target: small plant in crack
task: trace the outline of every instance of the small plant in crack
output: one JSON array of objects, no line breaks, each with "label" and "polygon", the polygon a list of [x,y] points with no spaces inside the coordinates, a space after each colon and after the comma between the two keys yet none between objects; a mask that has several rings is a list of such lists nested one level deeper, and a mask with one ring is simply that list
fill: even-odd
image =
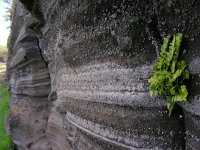
[{"label": "small plant in crack", "polygon": [[180,47],[182,39],[182,35],[183,34],[179,33],[177,35],[164,37],[163,45],[162,45],[159,58],[158,59],[154,65],[152,69],[154,74],[148,80],[148,81],[150,85],[150,93],[151,97],[155,97],[159,95],[161,95],[167,97],[167,108],[169,111],[169,116],[170,116],[174,107],[175,103],[180,102],[184,102],[187,100],[188,92],[187,88],[184,82],[186,80],[184,79],[189,79],[190,72],[186,69],[187,64],[185,60],[183,60],[179,59],[179,55]]}]

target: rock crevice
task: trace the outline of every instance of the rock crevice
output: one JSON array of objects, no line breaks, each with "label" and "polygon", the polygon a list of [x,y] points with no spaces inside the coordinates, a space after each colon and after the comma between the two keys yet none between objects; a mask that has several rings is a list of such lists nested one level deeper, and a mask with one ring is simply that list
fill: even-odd
[{"label": "rock crevice", "polygon": [[[43,150],[97,150],[152,149],[196,149],[200,146],[199,99],[199,54],[200,28],[198,24],[200,20],[200,1],[191,0],[165,1],[147,1],[117,0],[106,1],[72,0],[44,0],[16,0],[12,29],[10,56],[8,61],[9,81],[11,97],[11,135],[19,150],[29,149],[34,150],[38,149]],[[149,86],[147,80],[151,75],[151,68],[158,55],[163,36],[180,32],[184,35],[182,48],[187,50],[186,54],[180,55],[188,61],[188,68],[191,72],[191,78],[189,82],[189,101],[185,104],[175,107],[172,117],[168,117],[165,100],[161,98],[153,99],[149,95]]]}]

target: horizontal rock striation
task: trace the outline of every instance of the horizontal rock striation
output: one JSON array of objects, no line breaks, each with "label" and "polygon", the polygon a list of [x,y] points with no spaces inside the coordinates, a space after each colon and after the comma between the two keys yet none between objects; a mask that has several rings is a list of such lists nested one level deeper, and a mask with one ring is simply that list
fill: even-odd
[{"label": "horizontal rock striation", "polygon": [[50,78],[48,68],[42,56],[40,49],[38,45],[38,40],[36,32],[30,28],[37,23],[37,19],[24,9],[22,9],[23,7],[18,1],[15,6],[15,15],[13,24],[12,29],[12,46],[10,50],[10,59],[8,64],[9,66],[9,80],[11,96],[11,117],[10,126],[11,132],[14,142],[19,150],[26,150],[33,149],[31,150],[41,149],[46,150],[51,148],[46,138],[46,134],[47,124],[49,113],[51,103],[49,103],[47,98],[49,94],[51,89]]},{"label": "horizontal rock striation", "polygon": [[[16,2],[12,28],[12,36],[9,63],[9,80],[11,96],[11,119],[10,123],[12,136],[19,149],[44,150],[48,149],[59,150],[122,150],[145,149],[198,149],[200,136],[199,109],[199,60],[199,40],[200,28],[198,24],[200,20],[200,2],[195,0],[173,1],[162,1],[102,0],[98,1],[78,0],[48,0],[44,1],[40,0],[21,0]],[[165,100],[161,97],[154,99],[149,96],[149,86],[146,80],[152,75],[151,68],[158,56],[163,35],[183,32],[184,38],[181,49],[185,49],[187,54],[180,54],[188,63],[188,68],[191,72],[191,77],[188,82],[190,97],[186,104],[177,105],[171,117],[168,117]]]}]

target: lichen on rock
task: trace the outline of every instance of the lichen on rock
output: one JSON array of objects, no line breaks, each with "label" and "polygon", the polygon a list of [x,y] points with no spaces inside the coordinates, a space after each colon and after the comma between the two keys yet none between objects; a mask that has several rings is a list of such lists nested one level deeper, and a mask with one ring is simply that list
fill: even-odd
[{"label": "lichen on rock", "polygon": [[[177,1],[162,1],[104,0],[95,0],[91,1],[85,0],[34,0],[16,0],[13,19],[11,44],[8,65],[11,100],[11,119],[10,124],[12,137],[19,150],[51,149],[56,150],[103,150],[146,149],[198,149],[200,136],[199,113],[199,85],[200,80],[198,70],[199,54],[200,12],[200,1],[191,0]],[[189,98],[191,102],[175,107],[175,113],[169,119],[164,99],[157,100],[150,98],[147,80],[151,75],[151,68],[157,57],[157,51],[161,44],[162,36],[182,32],[187,38],[183,39],[183,48],[189,51],[184,56],[188,63],[188,68],[191,72],[191,78],[189,82]]]}]

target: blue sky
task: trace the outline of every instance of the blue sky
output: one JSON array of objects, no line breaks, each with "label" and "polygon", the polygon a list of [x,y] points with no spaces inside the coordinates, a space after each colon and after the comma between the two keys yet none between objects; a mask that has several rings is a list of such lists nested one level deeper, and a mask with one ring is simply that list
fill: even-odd
[{"label": "blue sky", "polygon": [[5,21],[4,15],[6,15],[6,10],[5,8],[9,6],[1,0],[0,1],[0,45],[2,45],[6,46],[7,40],[8,34],[9,36],[10,29],[8,29],[6,28],[10,26],[10,23],[7,21]]}]

